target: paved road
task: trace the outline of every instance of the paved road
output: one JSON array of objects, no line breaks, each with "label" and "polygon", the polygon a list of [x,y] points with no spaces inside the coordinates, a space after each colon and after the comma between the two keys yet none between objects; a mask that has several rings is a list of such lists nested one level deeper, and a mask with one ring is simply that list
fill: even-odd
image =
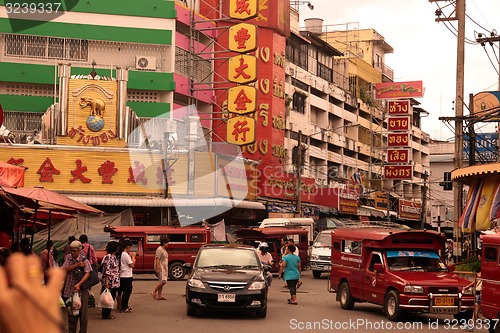
[{"label": "paved road", "polygon": [[[179,332],[230,333],[305,332],[392,332],[464,332],[458,325],[453,326],[452,317],[421,314],[407,317],[408,322],[399,324],[388,321],[384,315],[381,307],[368,304],[357,304],[352,312],[341,309],[333,294],[327,293],[327,278],[313,279],[310,271],[305,271],[303,277],[304,285],[299,289],[298,300],[300,304],[296,306],[287,304],[286,300],[289,296],[287,289],[283,288],[284,282],[275,278],[269,294],[267,319],[256,318],[253,314],[234,314],[218,313],[187,318],[184,293],[185,281],[169,281],[163,290],[166,301],[155,301],[150,294],[156,283],[152,275],[137,275],[130,303],[134,313],[114,313],[116,318],[112,320],[103,320],[100,316],[100,308],[89,309],[89,333],[134,332],[142,333]],[[474,332],[487,333],[486,328]]]}]

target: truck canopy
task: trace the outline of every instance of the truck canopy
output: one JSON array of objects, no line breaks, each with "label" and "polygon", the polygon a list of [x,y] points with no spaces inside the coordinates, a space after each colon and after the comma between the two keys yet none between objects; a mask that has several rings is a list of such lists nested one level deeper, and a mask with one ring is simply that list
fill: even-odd
[{"label": "truck canopy", "polygon": [[442,249],[446,240],[445,236],[434,231],[416,230],[410,230],[412,231],[389,228],[364,228],[362,227],[358,229],[344,229],[340,228],[332,231],[332,239],[345,239],[362,242],[364,246],[373,248],[386,249],[394,248],[403,249],[417,249],[421,248],[438,250]]}]

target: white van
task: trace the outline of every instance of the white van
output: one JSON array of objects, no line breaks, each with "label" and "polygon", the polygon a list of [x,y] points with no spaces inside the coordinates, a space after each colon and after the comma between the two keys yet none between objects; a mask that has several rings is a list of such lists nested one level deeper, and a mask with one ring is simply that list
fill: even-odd
[{"label": "white van", "polygon": [[306,228],[308,231],[308,241],[310,246],[314,239],[315,230],[316,222],[311,218],[267,218],[260,223],[259,228],[276,227],[293,227],[293,226]]},{"label": "white van", "polygon": [[317,279],[320,278],[322,273],[326,273],[330,272],[331,266],[331,245],[332,235],[331,237],[332,230],[324,230],[319,233],[316,237],[311,248],[310,253],[309,259],[310,267],[312,271],[313,277]]}]

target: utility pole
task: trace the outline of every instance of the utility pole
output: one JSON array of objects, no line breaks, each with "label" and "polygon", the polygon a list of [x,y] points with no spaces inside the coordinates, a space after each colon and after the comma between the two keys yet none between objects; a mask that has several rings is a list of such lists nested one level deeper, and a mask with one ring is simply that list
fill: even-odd
[{"label": "utility pole", "polygon": [[[494,42],[499,42],[499,47],[500,45],[500,36],[493,35],[493,33],[491,37],[482,37],[481,38],[482,34],[478,35],[481,37],[477,38],[476,37],[476,41],[482,45],[483,47],[485,43],[489,43],[491,44]],[[499,77],[498,90],[500,90],[500,57],[499,60]]]},{"label": "utility pole", "polygon": [[[464,50],[465,46],[465,16],[466,0],[456,0],[455,7],[454,16],[442,18],[436,18],[436,22],[445,21],[449,21],[458,20],[457,50],[456,83],[455,110],[455,115],[458,119],[463,117],[464,89],[464,62],[465,54]],[[460,217],[462,213],[463,191],[463,184],[454,181],[454,232],[457,245],[461,243],[461,233],[458,225]],[[455,161],[454,165],[455,169],[460,169],[463,165],[463,121],[455,121]],[[449,1],[447,0],[428,0],[430,2]],[[435,13],[443,14],[441,11]]]},{"label": "utility pole", "polygon": [[422,197],[421,217],[421,222],[420,229],[423,230],[425,226],[426,215],[427,211],[426,209],[427,203],[427,194],[428,188],[427,184],[428,178],[428,173],[429,172],[425,171],[423,177]]},{"label": "utility pole", "polygon": [[298,135],[297,142],[298,140],[296,159],[296,204],[297,216],[295,217],[301,217],[301,184],[302,162],[303,164],[302,157],[302,131],[300,130],[298,131]]}]

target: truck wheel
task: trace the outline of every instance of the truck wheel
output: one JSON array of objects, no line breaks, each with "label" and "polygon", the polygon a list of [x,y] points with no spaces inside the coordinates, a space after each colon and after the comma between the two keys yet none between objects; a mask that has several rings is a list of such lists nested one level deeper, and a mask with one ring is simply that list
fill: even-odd
[{"label": "truck wheel", "polygon": [[178,262],[176,262],[169,265],[169,278],[174,281],[182,280],[184,277],[186,273],[182,264]]},{"label": "truck wheel", "polygon": [[267,314],[267,306],[262,309],[256,311],[256,316],[260,318],[265,318]]},{"label": "truck wheel", "polygon": [[187,307],[187,316],[195,316],[196,314],[196,309],[195,309],[188,304]]},{"label": "truck wheel", "polygon": [[314,278],[319,279],[321,276],[321,271],[313,270],[312,273]]},{"label": "truck wheel", "polygon": [[341,285],[339,292],[340,292],[340,304],[342,309],[349,310],[353,309],[355,303],[353,298],[352,298],[350,290],[349,285],[347,282],[343,282]]},{"label": "truck wheel", "polygon": [[399,295],[397,291],[391,290],[387,295],[385,299],[384,308],[385,313],[389,320],[394,321],[399,321],[400,318],[402,314],[403,310],[400,309],[400,304]]}]

